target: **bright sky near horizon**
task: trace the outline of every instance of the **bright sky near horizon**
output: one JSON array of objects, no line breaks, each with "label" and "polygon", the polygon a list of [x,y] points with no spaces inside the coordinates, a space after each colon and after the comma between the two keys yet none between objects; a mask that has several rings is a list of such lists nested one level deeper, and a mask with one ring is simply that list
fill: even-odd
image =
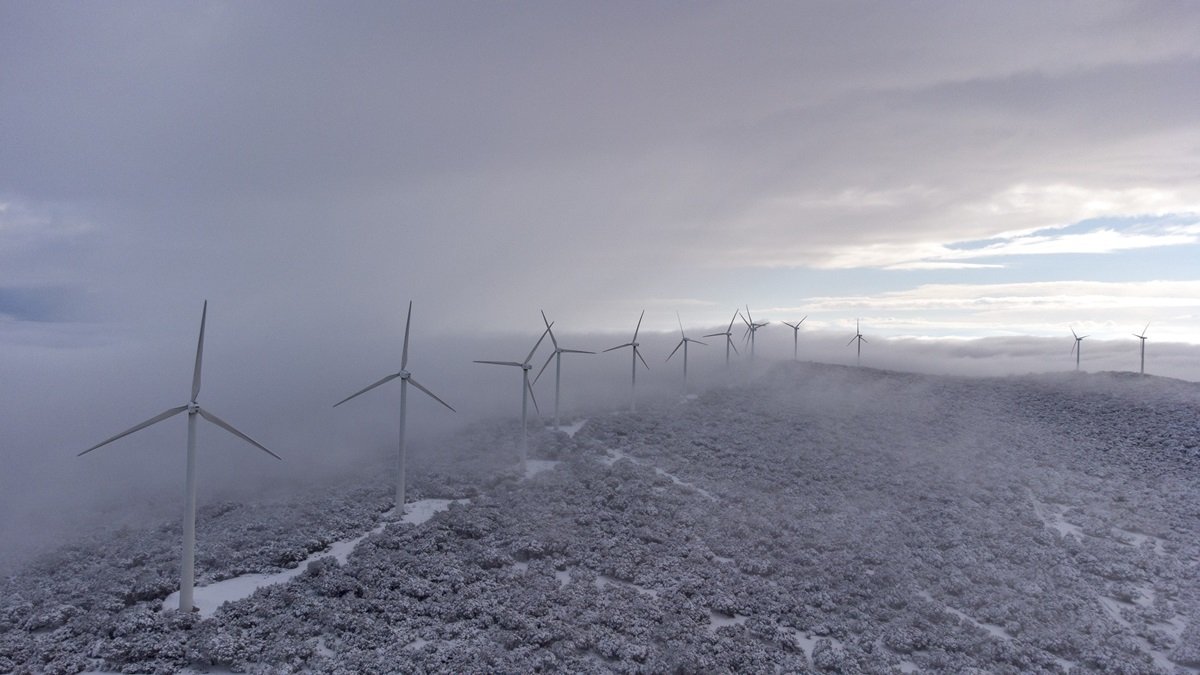
[{"label": "bright sky near horizon", "polygon": [[190,333],[203,298],[237,321],[299,338],[329,326],[396,325],[408,298],[416,299],[427,325],[445,330],[468,322],[504,331],[536,331],[539,307],[578,331],[626,330],[644,306],[650,329],[670,329],[678,309],[690,325],[717,325],[746,302],[773,321],[808,317],[812,327],[848,331],[857,316],[878,336],[1066,335],[1068,328],[1123,339],[1149,322],[1155,339],[1200,342],[1200,5],[1174,2],[824,2],[236,3],[81,3],[0,1],[0,344],[72,346],[125,341],[157,324]]}]

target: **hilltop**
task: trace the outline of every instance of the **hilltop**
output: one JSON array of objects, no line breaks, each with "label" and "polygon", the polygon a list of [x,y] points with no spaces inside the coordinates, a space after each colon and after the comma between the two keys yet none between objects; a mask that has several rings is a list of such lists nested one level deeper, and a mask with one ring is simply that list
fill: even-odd
[{"label": "hilltop", "polygon": [[179,526],[173,513],[158,528],[108,531],[52,552],[4,579],[0,588],[0,672],[233,670],[237,672],[870,672],[1200,672],[1200,385],[1110,373],[973,379],[781,362],[755,380],[631,413],[594,413],[573,434],[544,428],[536,435],[535,462],[525,476],[513,470],[512,425],[478,424],[448,440],[413,482],[421,516],[391,519],[387,474],[365,469],[363,480],[285,501],[207,504],[201,509],[197,557],[199,584],[295,568],[289,581],[263,586],[251,596],[185,617],[162,607],[176,587]]}]

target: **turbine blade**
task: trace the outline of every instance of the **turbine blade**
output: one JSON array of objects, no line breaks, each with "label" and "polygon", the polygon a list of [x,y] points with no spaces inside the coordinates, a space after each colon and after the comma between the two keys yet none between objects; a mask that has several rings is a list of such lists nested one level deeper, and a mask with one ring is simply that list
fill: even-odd
[{"label": "turbine blade", "polygon": [[707,343],[705,343],[699,340],[695,339],[688,338],[688,341],[694,343],[700,344],[706,346],[707,346]]},{"label": "turbine blade", "polygon": [[730,323],[727,329],[727,332],[731,332],[733,326],[737,318],[740,317],[740,310],[737,310],[732,318]]},{"label": "turbine blade", "polygon": [[1078,345],[1078,340],[1077,338],[1071,349],[1070,354],[1074,354],[1075,351]]},{"label": "turbine blade", "polygon": [[681,331],[681,335],[684,335],[684,330],[682,324],[680,315],[678,311],[677,312],[677,321],[679,325]]},{"label": "turbine blade", "polygon": [[112,442],[187,410],[188,406],[184,405],[167,410],[162,413],[109,438],[77,454],[77,456],[81,456]]},{"label": "turbine blade", "polygon": [[1147,331],[1150,324],[1150,322],[1148,322],[1143,330],[1142,335],[1144,337]]},{"label": "turbine blade", "polygon": [[402,370],[407,368],[410,329],[412,306],[412,301],[410,300],[406,322],[405,332],[402,355]]},{"label": "turbine blade", "polygon": [[646,369],[649,370],[649,367],[645,360],[640,351],[637,347],[634,347],[634,353],[637,358],[640,359]]},{"label": "turbine blade", "polygon": [[576,349],[565,349],[561,349],[561,352],[566,353],[592,354],[596,353],[593,351],[582,350]]},{"label": "turbine blade", "polygon": [[807,315],[806,315],[797,323],[802,325],[807,318]]},{"label": "turbine blade", "polygon": [[745,324],[746,324],[748,328],[751,324],[751,322],[747,320],[747,318],[743,316],[738,312],[737,317],[742,319]]},{"label": "turbine blade", "polygon": [[409,377],[408,382],[447,408],[454,412],[457,411],[447,403],[428,389],[419,383],[414,378]]},{"label": "turbine blade", "polygon": [[402,373],[396,373],[385,377],[338,402],[332,407],[336,407],[352,399],[385,383],[400,376]]},{"label": "turbine blade", "polygon": [[502,365],[509,366],[522,367],[525,365],[523,363],[508,361],[499,361],[479,360],[475,360],[474,363],[487,364]]},{"label": "turbine blade", "polygon": [[797,325],[784,321],[783,324],[794,329],[795,330],[797,329]]},{"label": "turbine blade", "polygon": [[1078,339],[1078,336],[1073,329],[1073,327],[1072,326],[1071,331],[1074,338]]},{"label": "turbine blade", "polygon": [[551,353],[545,363],[534,378],[533,382],[536,383],[550,363],[555,357],[557,353]]},{"label": "turbine blade", "polygon": [[632,341],[631,343],[627,343],[603,350],[603,352],[608,352],[616,350],[621,348],[633,346]]},{"label": "turbine blade", "polygon": [[639,315],[639,320],[637,324],[633,338],[630,342],[636,342],[638,333],[640,330],[640,326],[644,318],[644,314],[645,310],[643,309],[640,316]]},{"label": "turbine blade", "polygon": [[850,339],[852,340],[848,341],[847,346],[854,343],[859,337],[857,334],[855,337],[854,337]]},{"label": "turbine blade", "polygon": [[681,340],[667,358],[666,361],[669,361],[672,356],[677,352],[680,347],[684,344],[685,340]]},{"label": "turbine blade", "polygon": [[860,334],[859,339],[864,343],[869,343],[869,342],[864,336],[863,338]]},{"label": "turbine blade", "polygon": [[554,346],[557,351],[558,345],[555,337],[551,329],[550,331],[551,324],[546,317],[544,311],[540,310],[541,314]]},{"label": "turbine blade", "polygon": [[749,320],[750,323],[753,323],[753,319],[747,303],[746,310],[746,316]]},{"label": "turbine blade", "polygon": [[535,353],[547,334],[549,334],[553,323],[547,325],[546,329],[535,344],[533,348],[527,356],[522,365],[529,363]]},{"label": "turbine blade", "polygon": [[735,353],[740,355],[740,353],[737,348],[736,345],[730,336],[726,335],[727,339],[731,348],[733,349]]},{"label": "turbine blade", "polygon": [[725,335],[725,333],[715,333],[713,334],[706,334],[701,337],[713,337]]},{"label": "turbine blade", "polygon": [[204,338],[206,318],[207,302],[205,299],[202,311],[202,318],[196,354],[191,396],[191,402],[195,403],[201,386],[201,374]]},{"label": "turbine blade", "polygon": [[540,409],[537,403],[533,388],[531,383],[527,379],[526,382],[527,388],[532,402],[535,408],[535,412],[540,416]]},{"label": "turbine blade", "polygon": [[221,419],[215,415],[199,408],[199,414],[207,420],[213,423],[270,455],[278,460],[283,459],[259,443]]}]

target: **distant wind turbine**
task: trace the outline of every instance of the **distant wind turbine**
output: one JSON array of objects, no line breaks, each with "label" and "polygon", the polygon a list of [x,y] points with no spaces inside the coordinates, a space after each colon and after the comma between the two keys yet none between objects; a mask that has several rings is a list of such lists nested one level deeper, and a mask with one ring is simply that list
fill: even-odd
[{"label": "distant wind turbine", "polygon": [[552,360],[556,361],[555,384],[554,424],[557,429],[560,425],[559,411],[561,376],[561,358],[563,353],[594,354],[595,352],[583,350],[563,348],[559,345],[551,328],[551,324],[546,317],[543,310],[542,315],[546,327],[546,331],[551,338],[554,350],[532,382],[537,382]]},{"label": "distant wind turbine", "polygon": [[696,343],[702,345],[708,345],[700,341],[687,337],[684,331],[681,320],[677,311],[677,319],[679,322],[681,333],[681,340],[667,358],[668,362],[679,349],[683,347],[684,396],[688,395],[688,343]]},{"label": "distant wind turbine", "polygon": [[168,410],[79,453],[81,456],[119,439],[183,412],[188,414],[185,511],[183,523],[183,543],[181,559],[181,573],[179,611],[190,613],[193,609],[196,497],[195,457],[196,435],[196,417],[199,416],[260,449],[276,459],[280,457],[212,413],[199,407],[197,400],[201,385],[201,372],[207,304],[205,300],[202,312],[202,318],[196,354],[191,393],[189,403]]},{"label": "distant wind turbine", "polygon": [[798,360],[798,331],[808,316],[806,316],[796,323],[783,322],[783,323],[794,330],[794,346],[793,361]]},{"label": "distant wind turbine", "polygon": [[549,323],[523,362],[476,360],[475,363],[499,365],[517,367],[522,369],[522,434],[520,446],[520,454],[521,472],[525,471],[528,455],[528,439],[527,412],[529,400],[533,401],[535,409],[540,414],[533,392],[529,374],[532,368],[531,361],[539,346],[550,331],[553,323]]},{"label": "distant wind turbine", "polygon": [[644,367],[648,370],[649,368],[641,354],[639,348],[640,343],[636,340],[640,329],[640,325],[644,317],[644,309],[640,316],[635,332],[631,341],[603,351],[608,352],[627,347],[632,347],[632,367],[631,390],[631,412],[636,412],[636,369],[638,360],[642,361]]},{"label": "distant wind turbine", "polygon": [[1072,328],[1071,331],[1074,337],[1075,342],[1072,348],[1072,352],[1076,357],[1076,371],[1080,371],[1081,342],[1089,335],[1078,336]]},{"label": "distant wind turbine", "polygon": [[339,406],[358,396],[397,378],[401,379],[399,441],[398,452],[396,461],[395,516],[403,516],[405,503],[406,469],[406,425],[408,384],[412,385],[452,411],[455,409],[415,380],[407,369],[412,307],[410,300],[407,316],[402,354],[401,371],[389,375],[336,403],[333,407]]},{"label": "distant wind turbine", "polygon": [[758,323],[754,322],[750,311],[748,305],[746,307],[746,316],[743,320],[747,327],[743,338],[749,343],[751,360],[755,358],[755,343],[756,331],[760,328],[766,326],[770,322],[764,322]]},{"label": "distant wind turbine", "polygon": [[862,334],[860,327],[860,321],[856,318],[856,335],[847,344],[847,346],[857,341],[857,347],[856,366],[861,366],[861,345],[866,342],[868,342]]},{"label": "distant wind turbine", "polygon": [[730,349],[737,353],[736,347],[732,338],[732,327],[737,318],[740,317],[740,310],[737,310],[732,318],[730,323],[726,331],[717,333],[704,335],[703,337],[713,337],[724,336],[726,345],[726,355],[725,364],[728,369],[730,359]]},{"label": "distant wind turbine", "polygon": [[1141,363],[1140,374],[1144,376],[1145,372],[1144,366],[1145,364],[1145,341],[1147,340],[1146,331],[1148,330],[1149,322],[1143,330],[1141,334],[1134,334],[1134,337],[1138,338],[1141,342]]}]

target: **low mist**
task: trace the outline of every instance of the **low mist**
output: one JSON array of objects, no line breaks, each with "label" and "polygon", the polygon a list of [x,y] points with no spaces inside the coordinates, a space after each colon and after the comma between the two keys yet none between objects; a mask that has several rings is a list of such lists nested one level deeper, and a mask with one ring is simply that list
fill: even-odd
[{"label": "low mist", "polygon": [[[195,347],[195,325],[146,338],[122,334],[60,335],[59,340],[12,340],[0,354],[0,375],[6,383],[0,405],[7,412],[0,452],[0,539],[6,543],[0,564],[10,564],[88,530],[178,518],[182,508],[186,430],[184,415],[176,417],[78,458],[77,452],[187,399]],[[231,320],[209,314],[200,404],[285,458],[281,463],[208,423],[198,421],[199,501],[266,499],[364,475],[369,465],[389,469],[398,436],[399,381],[392,381],[337,408],[333,404],[400,368],[404,318],[386,325],[305,332],[306,340],[285,339],[261,326],[233,326]],[[518,421],[521,409],[521,371],[517,368],[472,363],[475,359],[521,361],[542,333],[535,314],[527,334],[440,334],[425,329],[418,314],[413,322],[409,366],[414,378],[457,409],[452,413],[414,388],[409,393],[410,475],[422,472],[418,463],[469,423]],[[865,332],[862,367],[934,374],[996,376],[1075,370],[1070,340],[1020,337],[961,340],[878,339]],[[753,363],[740,326],[733,327],[736,348],[726,369],[723,337],[701,337],[725,327],[689,328],[688,335],[708,343],[688,347],[690,391],[748,382],[793,357],[793,331],[774,323],[759,331]],[[606,353],[562,355],[562,421],[629,409],[631,353],[628,348]],[[638,337],[649,371],[638,362],[638,405],[647,408],[676,403],[683,392],[683,348],[666,362],[680,334],[643,330]],[[1200,347],[1149,341],[1146,350],[1147,374],[1200,380]],[[1139,344],[1131,339],[1083,341],[1082,371],[1138,371]],[[797,359],[850,366],[856,362],[849,335],[800,330]],[[582,334],[555,332],[561,346],[598,352],[631,341],[633,321],[626,332]],[[535,386],[541,421],[530,404],[531,428],[553,423],[555,366],[552,360]],[[535,376],[553,353],[548,337],[533,357]]]}]

